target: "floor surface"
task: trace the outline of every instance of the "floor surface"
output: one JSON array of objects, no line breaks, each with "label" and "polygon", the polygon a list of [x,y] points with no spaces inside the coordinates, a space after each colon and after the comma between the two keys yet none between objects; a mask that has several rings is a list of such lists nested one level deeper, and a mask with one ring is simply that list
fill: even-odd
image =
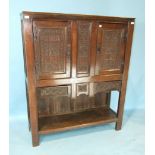
[{"label": "floor surface", "polygon": [[21,119],[10,119],[10,155],[144,155],[144,110],[140,110],[132,111],[125,111],[124,116],[123,127],[121,131],[115,131],[114,127],[114,123],[106,125],[103,125],[70,131],[42,136],[40,138],[40,146],[36,147],[31,147],[31,135],[28,129],[27,120]]}]

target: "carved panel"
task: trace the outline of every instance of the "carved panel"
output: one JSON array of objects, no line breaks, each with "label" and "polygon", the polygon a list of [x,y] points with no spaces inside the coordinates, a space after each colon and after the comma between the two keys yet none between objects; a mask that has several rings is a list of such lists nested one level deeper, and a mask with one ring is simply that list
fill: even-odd
[{"label": "carved panel", "polygon": [[95,108],[103,107],[108,106],[107,99],[107,93],[103,92],[99,92],[95,94],[94,95],[95,99],[94,103],[95,101]]},{"label": "carved panel", "polygon": [[77,96],[81,95],[79,94],[84,94],[88,95],[89,92],[87,91],[89,90],[88,87],[89,89],[88,83],[83,83],[81,84],[77,84]]},{"label": "carved panel", "polygon": [[40,94],[40,96],[57,96],[68,95],[68,87],[64,86],[66,87],[62,86],[58,86],[60,87],[50,87],[42,88],[38,88],[38,90]]},{"label": "carved panel", "polygon": [[49,97],[50,99],[49,98],[50,113],[53,114],[61,114],[70,113],[71,111],[71,107],[70,100],[69,96],[52,96],[54,97]]},{"label": "carved panel", "polygon": [[[75,101],[74,102],[74,111],[82,111],[88,109],[90,109],[94,107],[94,100],[90,100],[89,95],[83,94],[79,94],[81,95],[77,96]],[[91,101],[93,102],[90,102]]]},{"label": "carved panel", "polygon": [[51,29],[41,30],[40,35],[40,45],[41,63],[41,72],[49,73],[64,73],[65,71],[65,61],[66,57],[64,49],[65,39],[65,30],[63,29],[58,28],[55,28]]},{"label": "carved panel", "polygon": [[89,86],[90,88],[89,84],[90,85],[89,83],[78,83],[77,86],[77,90],[76,88],[77,93],[75,94],[77,94],[76,99],[72,102],[74,102],[74,111],[79,112],[77,111],[89,110],[89,109],[102,107],[107,105],[107,94],[103,92],[100,92],[90,96],[90,91]]},{"label": "carved panel", "polygon": [[79,21],[77,25],[78,25],[78,49],[77,66],[77,73],[79,77],[81,75],[79,74],[84,74],[84,76],[88,76],[89,75],[90,61],[90,51],[91,35],[92,23],[90,22],[83,21]]},{"label": "carved panel", "polygon": [[104,30],[104,26],[103,24],[103,28],[99,28],[98,31],[97,51],[96,60],[96,72],[99,73],[103,71],[108,71],[116,70],[120,72],[122,72],[122,68],[124,63],[124,50],[122,53],[123,47],[123,43],[125,36],[125,32],[123,28],[115,29],[105,28]]},{"label": "carved panel", "polygon": [[114,81],[110,82],[102,82],[94,83],[94,92],[95,94],[101,92],[105,92],[103,93],[109,92],[113,90],[116,90],[120,91],[121,87],[121,81]]},{"label": "carved panel", "polygon": [[71,90],[70,86],[57,86],[55,87],[37,88],[37,94],[38,104],[38,108],[39,116],[44,116],[48,115],[59,114],[70,113],[71,111],[71,105],[70,98]]},{"label": "carved panel", "polygon": [[[36,68],[37,78],[49,78],[53,76],[53,78],[61,78],[66,77],[67,72],[71,71],[70,70],[70,63],[71,43],[71,29],[70,24],[64,23],[66,24],[62,23],[56,22],[55,25],[48,26],[46,28],[46,22],[45,25],[41,27],[40,25],[35,24],[34,28],[34,33],[35,53],[35,58]],[[48,21],[47,24],[48,25]]]},{"label": "carved panel", "polygon": [[38,112],[39,116],[45,115],[43,116],[48,115],[50,114],[49,102],[49,98],[42,98],[38,97]]}]

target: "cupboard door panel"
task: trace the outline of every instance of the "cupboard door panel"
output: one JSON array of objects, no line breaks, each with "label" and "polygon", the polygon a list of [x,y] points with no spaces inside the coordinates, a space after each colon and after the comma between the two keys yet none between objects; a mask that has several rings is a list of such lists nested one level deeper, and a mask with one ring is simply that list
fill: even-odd
[{"label": "cupboard door panel", "polygon": [[96,60],[95,73],[96,75],[105,74],[121,73],[123,72],[124,58],[125,47],[126,33],[126,25],[122,24],[113,24],[99,23],[97,26],[97,35]]},{"label": "cupboard door panel", "polygon": [[34,45],[35,51],[35,64],[37,79],[48,79],[61,78],[65,78],[70,77],[70,68],[71,38],[71,23],[67,21],[53,21],[47,20],[49,21],[34,21],[33,24]]},{"label": "cupboard door panel", "polygon": [[78,21],[77,24],[77,30],[78,38],[77,42],[78,46],[77,63],[77,77],[82,77],[91,75],[90,74],[90,52],[91,40],[92,26],[92,22],[86,21]]}]

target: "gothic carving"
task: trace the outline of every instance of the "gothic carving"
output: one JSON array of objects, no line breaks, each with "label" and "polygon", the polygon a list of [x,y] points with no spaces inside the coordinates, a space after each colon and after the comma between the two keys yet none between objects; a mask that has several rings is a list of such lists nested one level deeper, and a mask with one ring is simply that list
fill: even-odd
[{"label": "gothic carving", "polygon": [[100,41],[101,43],[100,51],[97,52],[97,59],[99,67],[99,71],[102,70],[108,70],[117,69],[121,70],[121,68],[123,63],[122,54],[121,56],[122,40],[122,35],[124,35],[124,30],[120,29],[116,30],[111,30],[101,29],[103,30],[99,33],[102,33],[101,41]]},{"label": "gothic carving", "polygon": [[38,89],[40,96],[55,96],[68,95],[69,87],[65,86],[59,86],[57,87],[53,87],[39,88]]},{"label": "gothic carving", "polygon": [[89,110],[89,109],[102,107],[107,105],[107,94],[103,92],[95,94],[93,97],[89,97],[91,96],[85,94],[81,94],[78,96],[77,96],[75,101],[74,102],[74,111],[80,111]]},{"label": "gothic carving", "polygon": [[79,111],[88,110],[94,108],[102,107],[107,105],[107,94],[104,92],[103,91],[98,93],[98,92],[95,94],[91,96],[90,95],[89,88],[90,90],[89,86],[89,83],[81,83],[77,84],[77,93],[76,100],[73,101],[74,105],[74,111]]},{"label": "gothic carving", "polygon": [[75,101],[74,102],[74,111],[82,111],[86,109],[88,109],[94,106],[91,105],[94,105],[94,102],[89,102],[91,101],[88,95],[84,94],[79,94],[81,95],[77,96]]},{"label": "gothic carving", "polygon": [[77,84],[77,96],[81,95],[79,94],[84,94],[88,95],[88,83],[84,83],[80,84]]},{"label": "gothic carving", "polygon": [[39,96],[38,100],[39,98],[38,102],[39,100],[38,105],[38,112],[39,116],[45,115],[49,115],[50,111],[49,110],[49,99],[47,98],[40,98]]},{"label": "gothic carving", "polygon": [[57,114],[62,114],[71,112],[70,94],[71,93],[70,90],[71,89],[70,86],[59,86],[55,87],[51,87],[41,88],[37,88],[38,104],[38,110],[39,116],[43,116]]},{"label": "gothic carving", "polygon": [[39,79],[39,76],[50,76],[56,74],[66,74],[66,70],[67,66],[70,62],[71,42],[71,36],[70,38],[71,28],[69,24],[65,26],[58,26],[47,28],[40,28],[36,26],[34,28],[34,34],[35,50],[35,54],[36,70],[37,76]]},{"label": "gothic carving", "polygon": [[80,73],[83,74],[87,74],[88,76],[89,72],[90,56],[90,49],[91,33],[92,23],[90,22],[83,21],[79,21],[77,25],[78,25],[78,49],[77,66],[77,73],[80,74]]},{"label": "gothic carving", "polygon": [[94,92],[95,94],[101,92],[110,92],[112,90],[116,90],[120,91],[121,87],[121,81],[114,81],[110,82],[102,82],[94,83]]}]

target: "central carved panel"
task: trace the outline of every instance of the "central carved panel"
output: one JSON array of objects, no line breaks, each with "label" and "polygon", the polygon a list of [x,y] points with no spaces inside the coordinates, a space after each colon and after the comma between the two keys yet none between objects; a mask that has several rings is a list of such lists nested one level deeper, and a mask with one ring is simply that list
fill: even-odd
[{"label": "central carved panel", "polygon": [[78,76],[87,76],[89,75],[90,61],[90,52],[91,34],[92,24],[93,23],[84,21],[80,21],[76,24],[78,25],[78,49],[77,66],[77,72]]}]

